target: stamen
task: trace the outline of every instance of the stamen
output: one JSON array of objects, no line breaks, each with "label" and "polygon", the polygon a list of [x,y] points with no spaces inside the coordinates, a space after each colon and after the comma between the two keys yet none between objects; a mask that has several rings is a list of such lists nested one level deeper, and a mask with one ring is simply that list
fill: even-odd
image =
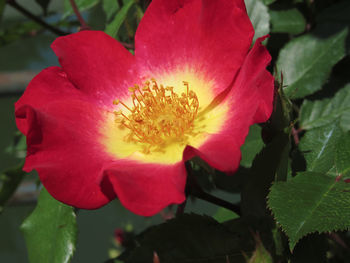
[{"label": "stamen", "polygon": [[189,83],[183,80],[185,90],[180,96],[174,92],[174,87],[159,85],[156,80],[152,78],[151,80],[144,83],[142,89],[137,85],[128,89],[131,94],[132,103],[133,107],[131,108],[118,99],[113,101],[114,105],[121,105],[130,112],[127,116],[120,110],[114,112],[116,118],[116,122],[120,124],[119,128],[127,128],[131,131],[123,138],[128,142],[141,143],[141,148],[143,152],[147,154],[153,151],[163,151],[164,147],[172,143],[179,143],[184,146],[188,141],[189,137],[198,134],[193,131],[194,127],[194,121],[197,115],[199,107],[199,102],[197,96],[194,91],[190,90]]}]

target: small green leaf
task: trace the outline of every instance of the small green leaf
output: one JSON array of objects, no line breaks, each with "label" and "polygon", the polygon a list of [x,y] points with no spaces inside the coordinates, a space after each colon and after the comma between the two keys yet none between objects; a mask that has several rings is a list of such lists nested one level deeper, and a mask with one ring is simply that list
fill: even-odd
[{"label": "small green leaf", "polygon": [[255,30],[255,33],[253,41],[257,40],[256,39],[269,33],[270,21],[270,17],[268,11],[268,9],[265,5],[261,0],[245,0],[245,1],[247,12]]},{"label": "small green leaf", "polygon": [[304,135],[300,141],[299,148],[304,154],[307,164],[307,171],[311,171],[329,173],[334,169],[335,165],[335,152],[337,143],[342,134],[341,130],[336,122],[331,125],[326,125],[309,131]]},{"label": "small green leaf", "polygon": [[300,115],[300,124],[301,128],[306,130],[319,127],[333,122],[337,119],[340,119],[340,127],[345,131],[350,130],[350,84],[348,84],[336,94],[333,98],[315,101],[311,101],[305,100],[302,105]]},{"label": "small green leaf", "polygon": [[222,207],[220,207],[217,211],[213,217],[214,219],[220,223],[230,220],[234,219],[239,218],[239,215],[238,215],[232,211],[224,208]]},{"label": "small green leaf", "polygon": [[[277,67],[283,74],[285,87],[284,91],[287,96],[291,98],[300,98],[313,93],[321,89],[322,86],[327,79],[333,66],[345,56],[346,52],[345,47],[345,43],[348,33],[348,29],[345,27],[339,31],[335,31],[335,28],[330,25],[324,24],[313,32],[296,38],[292,40],[284,47],[280,51],[277,62]],[[328,33],[327,37],[323,36]]]},{"label": "small green leaf", "polygon": [[293,9],[279,10],[270,10],[269,12],[271,20],[271,32],[274,33],[283,33],[298,34],[302,33],[305,29],[306,25],[306,21],[301,12],[296,9],[297,8],[291,8]]},{"label": "small green leaf", "polygon": [[[96,5],[101,1],[99,0],[75,0],[75,2],[77,6],[79,11],[81,12],[91,8]],[[74,12],[71,5],[69,0],[64,0],[64,9],[63,18],[67,18],[66,17],[71,15],[75,13]]]},{"label": "small green leaf", "polygon": [[334,177],[321,173],[305,172],[299,174],[287,182],[277,182],[271,187],[271,191],[268,197],[268,205],[272,212],[277,222],[286,233],[289,238],[290,244],[290,249],[293,250],[297,242],[304,236],[310,233],[317,232],[321,232],[340,231],[349,229],[350,225],[350,184],[346,183],[342,180],[337,181]]},{"label": "small green leaf", "polygon": [[249,130],[248,136],[247,136],[244,144],[241,148],[242,155],[242,159],[240,165],[247,167],[250,167],[253,161],[255,156],[260,152],[264,145],[264,144],[261,137],[261,128],[257,125],[252,125]]},{"label": "small green leaf", "polygon": [[270,254],[266,249],[263,244],[259,236],[257,234],[255,237],[256,246],[255,250],[252,255],[247,262],[248,263],[272,263],[273,261],[273,260]]},{"label": "small green leaf", "polygon": [[263,0],[263,2],[265,5],[269,5],[275,2],[277,0]]},{"label": "small green leaf", "polygon": [[133,5],[134,3],[134,1],[128,1],[120,10],[116,15],[111,23],[106,26],[105,33],[113,37],[116,37],[120,27],[126,18],[128,13],[128,12]]},{"label": "small green leaf", "polygon": [[25,237],[30,263],[65,263],[70,262],[74,252],[77,236],[77,230],[76,217],[73,208],[56,200],[43,188],[40,194],[37,206],[29,217],[25,219],[21,226],[21,229]]},{"label": "small green leaf", "polygon": [[102,5],[103,5],[103,9],[106,14],[106,18],[108,22],[112,17],[120,8],[118,1],[114,0],[103,0]]},{"label": "small green leaf", "polygon": [[350,177],[350,132],[348,132],[342,136],[338,141],[338,143],[336,147],[335,158],[335,162],[337,173],[341,174],[346,177]]},{"label": "small green leaf", "polygon": [[15,167],[7,170],[1,173],[0,174],[0,214],[3,208],[3,207],[8,200],[13,194],[16,190],[23,178],[26,173],[22,170],[23,168],[23,163]]}]

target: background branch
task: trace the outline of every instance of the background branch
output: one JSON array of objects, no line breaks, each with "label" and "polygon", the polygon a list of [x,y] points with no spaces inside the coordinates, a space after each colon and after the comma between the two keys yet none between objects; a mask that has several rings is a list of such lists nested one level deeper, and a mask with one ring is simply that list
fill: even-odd
[{"label": "background branch", "polygon": [[53,33],[60,36],[67,35],[68,33],[61,30],[47,23],[43,20],[26,9],[20,5],[14,0],[7,0],[6,3],[12,7],[14,8],[25,16],[34,21]]}]

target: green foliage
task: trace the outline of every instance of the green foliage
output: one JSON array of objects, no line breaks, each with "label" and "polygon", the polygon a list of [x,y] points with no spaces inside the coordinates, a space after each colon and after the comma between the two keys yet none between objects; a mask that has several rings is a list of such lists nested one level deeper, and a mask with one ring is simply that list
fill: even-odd
[{"label": "green foliage", "polygon": [[338,142],[342,135],[342,133],[338,123],[333,123],[333,124],[320,127],[320,128],[311,130],[307,132],[300,142],[299,149],[304,153],[305,159],[307,163],[307,171],[311,171],[329,173],[334,173],[335,163],[335,154],[337,142]]},{"label": "green foliage", "polygon": [[336,94],[333,98],[314,101],[305,100],[302,105],[300,115],[300,125],[302,129],[310,129],[319,127],[325,125],[330,124],[335,121],[339,119],[340,125],[343,131],[350,131],[350,84],[348,84]]},{"label": "green foliage", "polygon": [[217,212],[213,215],[213,218],[220,223],[230,220],[235,219],[240,217],[235,213],[225,208],[221,207],[220,207]]},{"label": "green foliage", "polygon": [[105,31],[108,34],[113,37],[117,37],[116,36],[122,24],[126,18],[128,13],[128,12],[133,5],[135,1],[131,0],[133,1],[128,1],[120,10],[116,15],[110,24],[107,25]]},{"label": "green foliage", "polygon": [[161,263],[196,262],[204,263],[205,262],[224,262],[228,259],[231,262],[245,262],[242,251],[250,254],[253,250],[253,243],[248,229],[239,224],[234,228],[229,228],[219,223],[207,216],[202,216],[194,214],[185,214],[176,218],[154,227],[150,228],[136,238],[135,246],[124,253],[119,259],[126,263],[152,262],[153,256],[153,252],[157,252]]},{"label": "green foliage", "polygon": [[271,183],[276,180],[282,180],[285,178],[279,178],[278,172],[282,159],[284,150],[289,144],[288,136],[284,133],[280,133],[268,144],[264,148],[256,157],[250,170],[248,175],[245,178],[245,182],[242,190],[241,197],[242,198],[241,205],[243,215],[253,215],[259,217],[266,216],[266,199]]},{"label": "green foliage", "polygon": [[271,191],[268,197],[268,205],[278,223],[287,234],[290,242],[290,249],[293,250],[297,241],[307,234],[315,232],[327,232],[339,230],[347,230],[350,226],[350,184],[327,175],[323,173],[305,172],[286,182],[277,182],[271,187]]},{"label": "green foliage", "polygon": [[[99,0],[75,0],[75,2],[80,12],[87,10],[93,7],[99,3],[101,1]],[[66,18],[66,17],[71,15],[75,13],[74,12],[69,0],[64,0],[64,10],[63,17]]]},{"label": "green foliage", "polygon": [[106,16],[106,20],[108,21],[112,20],[111,19],[120,8],[118,1],[114,0],[103,0],[102,2],[104,13],[105,11]]},{"label": "green foliage", "polygon": [[350,132],[348,132],[342,136],[338,141],[336,148],[335,155],[335,159],[336,169],[337,173],[341,174],[346,177],[350,177]]},{"label": "green foliage", "polygon": [[305,18],[303,16],[300,11],[299,12],[296,8],[292,8],[290,9],[274,10],[270,10],[269,12],[271,20],[271,33],[280,33],[299,34],[303,32],[305,30],[306,24]]},{"label": "green foliage", "polygon": [[269,5],[275,2],[277,0],[263,0],[263,2],[265,5]]},{"label": "green foliage", "polygon": [[75,249],[77,234],[77,230],[76,217],[73,208],[56,200],[43,188],[40,194],[37,206],[30,216],[26,218],[21,227],[23,233],[26,241],[30,263],[66,263],[70,262]]},{"label": "green foliage", "polygon": [[264,4],[261,0],[245,0],[247,11],[252,23],[255,30],[254,41],[258,38],[265,35],[269,33],[270,18],[267,7]]},{"label": "green foliage", "polygon": [[[284,90],[286,95],[291,98],[300,98],[318,91],[326,81],[333,66],[343,58],[346,54],[345,43],[348,32],[347,27],[338,32],[334,33],[332,28],[327,26],[320,27],[315,31],[296,38],[290,41],[280,52],[277,63],[278,70],[282,71],[284,78],[284,83],[286,87]],[[321,36],[325,33],[331,34],[326,38]]]},{"label": "green foliage", "polygon": [[50,3],[50,0],[35,0],[35,2],[39,5],[40,5],[43,10],[44,14],[47,14],[47,10]]},{"label": "green foliage", "polygon": [[244,144],[241,148],[242,156],[241,165],[246,167],[250,167],[255,156],[263,148],[264,144],[261,137],[261,129],[258,125],[254,125],[250,127],[248,136],[247,136]]},{"label": "green foliage", "polygon": [[7,170],[1,173],[0,174],[0,213],[1,213],[5,204],[15,191],[26,173],[22,170],[23,166],[23,164],[21,164],[16,167]]},{"label": "green foliage", "polygon": [[247,262],[248,263],[272,263],[273,261],[273,260],[270,254],[265,248],[259,236],[257,236],[259,235],[255,236],[256,246],[255,250],[252,255]]},{"label": "green foliage", "polygon": [[0,0],[0,25],[1,23],[2,17],[6,2],[6,0]]}]

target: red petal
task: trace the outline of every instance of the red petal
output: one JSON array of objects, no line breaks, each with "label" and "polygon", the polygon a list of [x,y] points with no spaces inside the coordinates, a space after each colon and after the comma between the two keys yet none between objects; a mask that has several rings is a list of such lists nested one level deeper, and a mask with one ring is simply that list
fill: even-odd
[{"label": "red petal", "polygon": [[[274,87],[274,79],[270,72],[265,69],[269,64],[271,60],[271,57],[265,46],[260,43],[269,36],[265,36],[257,39],[255,44],[247,56],[237,80],[232,91],[233,96],[236,96],[236,100],[240,100],[240,105],[244,104],[251,104],[257,107],[256,111],[254,115],[253,123],[259,123],[266,122],[269,118],[273,109]],[[250,101],[245,100],[249,96]]]},{"label": "red petal", "polygon": [[82,31],[77,33],[62,37],[55,40],[51,47],[59,58],[60,63],[63,69],[67,74],[70,81],[78,87],[79,89],[88,94],[97,101],[110,105],[117,95],[119,99],[123,94],[128,93],[128,87],[133,85],[136,73],[133,68],[134,58],[121,44],[111,37],[100,31]]},{"label": "red petal", "polygon": [[[65,203],[81,208],[91,209],[100,207],[116,197],[110,188],[102,191],[98,181],[103,165],[111,161],[109,157],[104,153],[102,147],[98,142],[99,137],[98,124],[102,117],[102,112],[96,105],[84,99],[84,95],[71,84],[59,68],[50,68],[41,72],[29,85],[25,93],[15,106],[16,119],[18,127],[27,137],[27,155],[24,171],[37,170],[40,178],[47,190],[57,199]],[[81,99],[77,99],[78,95]]]},{"label": "red petal", "polygon": [[126,208],[135,213],[144,216],[150,216],[157,213],[170,204],[178,204],[184,202],[185,198],[184,191],[186,180],[186,171],[183,161],[172,165],[144,164],[125,160],[121,160],[112,167],[106,170],[106,177],[101,181],[107,184],[106,181],[109,181],[121,202]]},{"label": "red petal", "polygon": [[250,47],[254,31],[245,9],[244,0],[183,0],[179,1],[153,0],[140,23],[135,38],[135,56],[139,63],[144,63],[144,67],[152,73],[159,72],[167,72],[187,68],[193,71],[202,74],[216,83],[215,89],[218,93],[228,86],[241,66]]},{"label": "red petal", "polygon": [[241,157],[240,148],[248,134],[249,126],[255,123],[267,121],[271,114],[273,107],[274,83],[274,79],[270,73],[266,70],[266,66],[270,63],[271,58],[267,50],[261,43],[265,38],[259,38],[254,46],[247,56],[232,89],[223,103],[227,103],[230,108],[229,117],[225,122],[222,130],[217,134],[211,134],[207,142],[197,150],[199,152],[198,155],[214,167],[225,172],[231,172],[237,169]]}]

